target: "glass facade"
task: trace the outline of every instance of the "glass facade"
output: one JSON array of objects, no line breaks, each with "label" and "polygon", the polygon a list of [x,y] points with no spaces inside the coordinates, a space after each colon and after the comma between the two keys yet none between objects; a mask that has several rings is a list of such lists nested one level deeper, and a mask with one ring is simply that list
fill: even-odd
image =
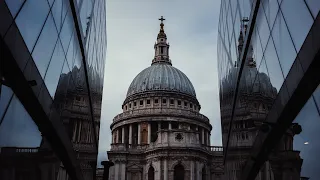
[{"label": "glass facade", "polygon": [[[105,61],[106,57],[106,5],[104,0],[21,0],[6,0],[0,2],[0,53],[0,139],[0,179],[45,179],[43,180],[91,179],[95,178],[96,170],[99,132]],[[17,167],[17,163],[24,164]]]},{"label": "glass facade", "polygon": [[[221,117],[222,135],[223,139],[225,170],[224,179],[236,179],[252,177],[252,172],[255,179],[297,179],[301,178],[320,179],[317,151],[320,149],[317,140],[320,120],[319,115],[319,88],[315,89],[319,82],[314,79],[316,72],[308,79],[313,88],[303,88],[301,84],[308,81],[307,75],[312,69],[310,64],[316,61],[319,43],[317,39],[315,29],[320,25],[319,20],[320,1],[308,0],[226,0],[221,2],[218,32],[218,41],[217,48]],[[291,172],[281,168],[286,163]],[[269,158],[260,161],[263,154]],[[268,141],[269,136],[274,143]],[[291,114],[288,113],[291,106]],[[256,157],[257,161],[253,161]]]}]

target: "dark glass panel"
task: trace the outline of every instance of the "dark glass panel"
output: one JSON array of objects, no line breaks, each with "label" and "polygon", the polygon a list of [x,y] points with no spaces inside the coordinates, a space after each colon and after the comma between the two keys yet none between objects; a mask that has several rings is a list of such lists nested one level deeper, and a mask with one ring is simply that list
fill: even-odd
[{"label": "dark glass panel", "polygon": [[22,5],[25,0],[5,0],[6,3],[11,13],[13,18],[15,17],[18,11],[21,7]]},{"label": "dark glass panel", "polygon": [[[2,117],[6,108],[7,108],[7,106],[11,98],[13,93],[11,89],[11,88],[8,87],[4,85],[1,86],[0,95],[1,95],[0,98],[0,121]],[[1,125],[1,120],[0,122],[0,127]]]},{"label": "dark glass panel", "polygon": [[274,46],[272,39],[273,38],[270,38],[266,49],[264,55],[271,83],[275,88],[276,86],[277,91],[279,91],[282,85],[284,80],[283,76],[278,59]]},{"label": "dark glass panel", "polygon": [[38,69],[40,74],[43,78],[45,74],[53,52],[57,39],[57,33],[56,29],[54,25],[53,19],[51,15],[49,15],[45,25],[33,52],[32,55],[34,61]]},{"label": "dark glass panel", "polygon": [[296,118],[295,117],[294,123],[298,123],[302,128],[302,132],[299,134],[294,136],[293,146],[294,150],[300,151],[300,156],[303,160],[301,172],[301,176],[310,178],[311,179],[319,179],[320,177],[319,165],[320,165],[319,161],[320,157],[319,151],[320,147],[320,143],[319,139],[320,133],[319,128],[320,130],[320,119],[318,111],[312,97],[308,101],[304,106]]},{"label": "dark glass panel", "polygon": [[37,126],[16,96],[14,96],[5,115],[0,127],[0,146],[3,147],[7,146],[24,147],[39,147],[42,138]]},{"label": "dark glass panel", "polygon": [[38,36],[45,21],[49,11],[49,7],[47,1],[41,0],[30,0],[26,1],[21,11],[18,15],[16,19],[16,23],[20,31],[29,50],[30,52],[36,42]]},{"label": "dark glass panel", "polygon": [[46,86],[52,98],[54,97],[58,83],[59,77],[62,69],[63,63],[65,59],[64,53],[62,49],[60,41],[59,40],[56,46],[51,60],[44,80]]},{"label": "dark glass panel", "polygon": [[283,71],[284,77],[286,77],[296,57],[296,52],[293,45],[292,39],[291,39],[283,18],[281,14],[281,12],[279,12],[273,29],[272,34],[275,45],[279,59]]},{"label": "dark glass panel", "polygon": [[285,21],[286,21],[289,31],[290,32],[296,48],[296,49],[298,53],[309,31],[312,24],[313,24],[313,20],[311,14],[310,14],[304,1],[302,0],[283,0],[281,7]]},{"label": "dark glass panel", "polygon": [[307,3],[314,17],[316,18],[319,12],[320,8],[320,1],[318,0],[306,0]]}]

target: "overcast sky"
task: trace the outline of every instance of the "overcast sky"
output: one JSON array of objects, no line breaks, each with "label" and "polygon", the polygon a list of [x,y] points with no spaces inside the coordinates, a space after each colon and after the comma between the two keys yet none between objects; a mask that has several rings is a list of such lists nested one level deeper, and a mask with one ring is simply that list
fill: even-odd
[{"label": "overcast sky", "polygon": [[196,91],[197,97],[202,107],[201,112],[209,118],[213,128],[211,134],[211,145],[221,145],[221,137],[220,118],[218,88],[217,57],[216,50],[218,22],[220,4],[220,0],[116,0],[107,0],[107,55],[105,71],[100,135],[99,152],[99,160],[107,159],[106,151],[110,149],[111,136],[110,127],[113,117],[121,112],[121,106],[126,96],[126,93],[131,82],[138,73],[150,65],[154,55],[154,51],[153,47],[159,30],[159,19],[162,15],[166,19],[164,28],[170,44],[170,58],[174,67],[179,69],[186,74],[193,84]]}]

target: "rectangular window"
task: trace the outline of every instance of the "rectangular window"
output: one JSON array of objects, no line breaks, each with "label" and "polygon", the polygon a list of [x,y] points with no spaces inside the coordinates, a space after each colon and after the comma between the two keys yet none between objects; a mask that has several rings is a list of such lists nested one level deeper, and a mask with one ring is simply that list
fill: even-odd
[{"label": "rectangular window", "polygon": [[131,108],[131,102],[129,105],[129,108]]},{"label": "rectangular window", "polygon": [[164,104],[166,104],[166,99],[163,99],[162,102]]},{"label": "rectangular window", "polygon": [[179,99],[178,101],[178,105],[181,105],[181,101]]},{"label": "rectangular window", "polygon": [[161,53],[162,55],[163,53],[163,47],[160,47]]},{"label": "rectangular window", "polygon": [[193,106],[190,102],[190,108],[193,108]]},{"label": "rectangular window", "polygon": [[153,101],[157,104],[158,103],[158,99],[156,99]]},{"label": "rectangular window", "polygon": [[143,105],[143,100],[140,100],[140,105]]},{"label": "rectangular window", "polygon": [[137,105],[135,101],[134,104],[135,107]]},{"label": "rectangular window", "polygon": [[186,102],[184,102],[184,106],[187,106],[189,104]]},{"label": "rectangular window", "polygon": [[170,99],[170,104],[174,104],[174,100],[172,99]]},{"label": "rectangular window", "polygon": [[150,100],[147,100],[147,104],[150,104]]}]

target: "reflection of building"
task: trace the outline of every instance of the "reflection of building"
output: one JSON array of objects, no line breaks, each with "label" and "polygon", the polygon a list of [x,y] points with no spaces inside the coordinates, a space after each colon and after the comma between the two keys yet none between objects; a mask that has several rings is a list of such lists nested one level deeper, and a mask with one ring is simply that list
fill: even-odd
[{"label": "reflection of building", "polygon": [[239,0],[234,2],[222,1],[220,14],[218,44],[218,59],[221,117],[224,152],[224,161],[225,173],[223,179],[261,179],[265,180],[300,179],[308,179],[304,176],[319,180],[319,162],[314,161],[315,156],[319,157],[318,152],[320,145],[314,136],[319,136],[320,120],[319,112],[320,99],[318,86],[320,81],[318,72],[319,66],[319,37],[314,35],[319,33],[320,17],[319,13],[320,3],[313,1],[286,0],[278,1],[261,1]]},{"label": "reflection of building", "polygon": [[104,70],[104,65],[106,54],[106,40],[105,1],[76,1],[62,0],[12,1],[0,1],[1,22],[0,39],[0,89],[0,179],[39,179],[43,180],[92,179],[95,175],[97,157]]},{"label": "reflection of building", "polygon": [[122,106],[123,112],[115,117],[111,125],[112,135],[112,140],[111,149],[108,153],[108,159],[116,164],[110,170],[110,180],[122,180],[126,179],[135,180],[161,180],[159,179],[169,180],[190,179],[199,180],[220,179],[223,167],[221,167],[222,148],[210,146],[210,136],[211,126],[208,118],[203,115],[199,112],[201,107],[196,97],[195,91],[192,84],[185,74],[173,67],[169,58],[169,46],[166,35],[163,28],[163,18],[161,18],[160,31],[154,46],[155,52],[155,56],[150,67],[146,68],[137,75],[132,82],[128,90],[126,98]]}]

